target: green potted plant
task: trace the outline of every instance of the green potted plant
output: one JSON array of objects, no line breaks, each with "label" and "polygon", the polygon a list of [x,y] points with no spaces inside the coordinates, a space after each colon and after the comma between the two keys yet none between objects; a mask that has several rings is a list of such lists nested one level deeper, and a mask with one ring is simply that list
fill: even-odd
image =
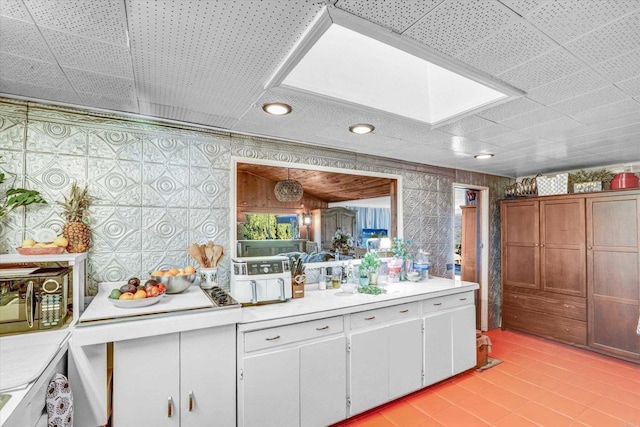
[{"label": "green potted plant", "polygon": [[370,280],[369,277],[369,271],[365,264],[361,263],[358,267],[359,281],[359,285],[361,286],[365,286],[369,285]]},{"label": "green potted plant", "polygon": [[601,169],[597,170],[582,170],[568,174],[569,190],[575,193],[589,192],[605,190],[609,189],[610,182],[614,175],[614,174],[606,169]]},{"label": "green potted plant", "polygon": [[359,267],[359,273],[362,278],[362,272],[365,271],[368,273],[369,283],[372,285],[377,285],[378,273],[378,269],[381,263],[379,256],[376,251],[368,251],[363,257],[361,263]]},{"label": "green potted plant", "polygon": [[[12,186],[6,190],[4,196],[0,196],[0,221],[1,223],[10,211],[21,206],[27,206],[34,203],[39,203],[46,204],[46,201],[37,190],[29,190],[22,188],[14,188]],[[0,172],[0,185],[5,183],[7,176],[4,172]],[[13,176],[13,181],[15,181],[15,175],[10,173],[9,175]],[[0,163],[2,163],[2,156],[0,156]]]}]

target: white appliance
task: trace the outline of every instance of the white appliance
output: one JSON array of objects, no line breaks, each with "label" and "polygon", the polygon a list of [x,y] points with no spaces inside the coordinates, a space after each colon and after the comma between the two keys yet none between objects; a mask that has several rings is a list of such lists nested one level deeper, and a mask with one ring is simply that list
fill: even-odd
[{"label": "white appliance", "polygon": [[232,259],[232,272],[230,286],[230,295],[238,302],[244,306],[281,302],[287,301],[292,298],[291,274],[289,266],[289,259],[285,256],[267,256],[265,257],[241,257]]}]

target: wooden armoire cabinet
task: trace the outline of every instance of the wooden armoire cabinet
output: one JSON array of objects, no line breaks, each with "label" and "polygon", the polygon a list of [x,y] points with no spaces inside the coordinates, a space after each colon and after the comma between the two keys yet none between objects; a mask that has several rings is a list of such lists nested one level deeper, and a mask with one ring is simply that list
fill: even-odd
[{"label": "wooden armoire cabinet", "polygon": [[640,362],[640,338],[635,333],[640,311],[638,301],[640,294],[640,257],[639,253],[640,231],[640,190],[617,191],[505,200],[501,201],[502,317],[502,328],[511,328],[581,346],[588,346],[597,351]]},{"label": "wooden armoire cabinet", "polygon": [[340,207],[325,209],[320,210],[321,220],[321,242],[323,250],[329,250],[333,249],[332,244],[332,240],[338,228],[340,228],[343,232],[348,233],[355,239],[359,236],[356,235],[356,212],[352,209]]}]

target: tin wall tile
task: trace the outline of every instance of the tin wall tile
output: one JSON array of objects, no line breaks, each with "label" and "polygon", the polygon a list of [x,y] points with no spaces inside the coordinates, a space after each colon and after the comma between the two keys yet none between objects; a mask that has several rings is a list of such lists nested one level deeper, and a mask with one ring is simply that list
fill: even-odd
[{"label": "tin wall tile", "polygon": [[230,239],[229,228],[229,210],[212,208],[204,209],[189,208],[189,218],[188,227],[189,229],[188,242],[202,244],[210,240],[217,244],[226,246]]},{"label": "tin wall tile", "polygon": [[34,237],[36,229],[49,228],[56,232],[57,235],[61,235],[65,221],[61,215],[61,208],[56,205],[54,201],[50,201],[50,203],[45,205],[41,204],[37,205],[33,204],[26,207],[25,237]]},{"label": "tin wall tile", "polygon": [[158,164],[143,162],[142,206],[188,207],[190,203],[189,198],[189,168],[185,166],[180,166],[164,164]]},{"label": "tin wall tile", "polygon": [[88,158],[88,172],[91,183],[90,192],[91,196],[95,198],[92,205],[118,205],[139,206],[141,202],[142,186],[141,172],[142,166],[140,162],[106,159]]},{"label": "tin wall tile", "polygon": [[21,208],[8,213],[0,223],[0,236],[4,236],[4,238],[0,239],[0,253],[16,253],[15,248],[21,246],[23,238],[30,237],[25,235],[24,230],[25,213]]},{"label": "tin wall tile", "polygon": [[113,282],[126,281],[128,278],[136,276],[142,279],[141,266],[142,254],[137,251],[132,252],[94,253],[89,255],[89,263],[88,274],[91,281],[96,282]]},{"label": "tin wall tile", "polygon": [[75,181],[82,185],[86,182],[87,172],[87,161],[86,157],[59,155],[44,153],[34,153],[27,151],[26,158],[27,168],[29,172],[26,178],[26,185],[28,188],[37,189],[49,203],[54,203],[63,199],[63,195],[67,195],[72,183]]},{"label": "tin wall tile", "polygon": [[149,272],[156,270],[175,268],[181,268],[188,265],[194,265],[193,261],[186,253],[186,244],[184,249],[180,251],[147,251],[143,250],[142,255],[142,259],[140,272],[138,273],[140,278],[149,277]]},{"label": "tin wall tile", "polygon": [[142,208],[141,217],[142,221],[141,226],[143,231],[142,238],[142,250],[166,250],[185,251],[188,245],[188,232],[186,226],[188,223],[188,209],[184,208]]},{"label": "tin wall tile", "polygon": [[19,117],[13,117],[9,115],[3,115],[2,109],[0,109],[0,149],[5,150],[22,150],[25,142],[26,120]]},{"label": "tin wall tile", "polygon": [[91,249],[92,253],[107,252],[128,252],[141,251],[142,247],[141,213],[141,209],[136,207],[112,206],[97,206],[91,208],[91,215],[92,245]]},{"label": "tin wall tile", "polygon": [[207,208],[215,205],[220,207],[220,199],[229,200],[226,196],[229,191],[229,186],[228,181],[229,175],[227,171],[210,168],[201,168],[191,167],[190,172],[189,199],[191,201],[190,206],[196,208]]},{"label": "tin wall tile", "polygon": [[28,126],[26,146],[28,151],[69,155],[86,155],[87,151],[87,141],[86,132],[80,127],[70,124],[48,121],[35,122],[31,121]]},{"label": "tin wall tile", "polygon": [[161,163],[173,165],[189,165],[189,147],[187,143],[178,137],[168,137],[158,134],[150,134],[143,137],[143,161],[153,163]]},{"label": "tin wall tile", "polygon": [[142,159],[142,139],[140,135],[128,132],[108,129],[96,129],[87,131],[88,151],[88,156],[95,157],[122,160],[136,160],[138,161]]}]

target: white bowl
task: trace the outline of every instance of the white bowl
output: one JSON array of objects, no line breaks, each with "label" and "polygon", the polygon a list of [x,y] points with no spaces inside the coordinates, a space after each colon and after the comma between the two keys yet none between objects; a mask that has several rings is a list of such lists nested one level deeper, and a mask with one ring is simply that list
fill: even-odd
[{"label": "white bowl", "polygon": [[358,285],[355,283],[342,283],[340,288],[342,291],[342,292],[350,294],[350,293],[354,293],[356,290]]},{"label": "white bowl", "polygon": [[420,280],[420,276],[419,272],[411,272],[407,273],[407,278],[409,281],[416,282]]}]

